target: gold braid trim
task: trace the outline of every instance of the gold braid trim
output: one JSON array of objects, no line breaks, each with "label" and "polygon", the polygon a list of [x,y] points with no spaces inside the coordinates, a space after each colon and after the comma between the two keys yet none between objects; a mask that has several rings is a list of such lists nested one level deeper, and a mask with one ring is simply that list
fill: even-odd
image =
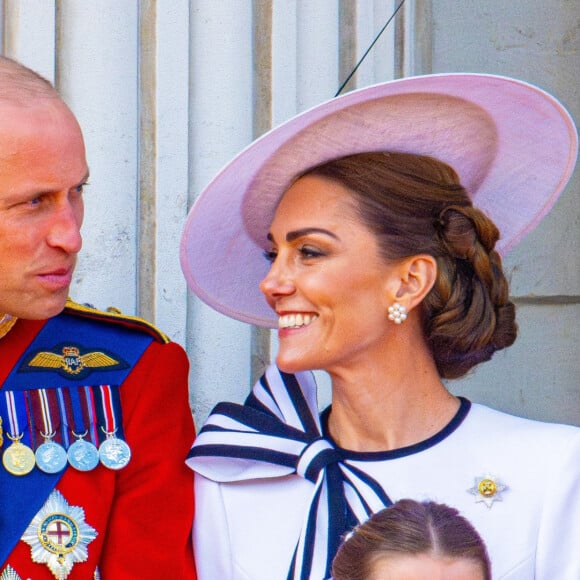
[{"label": "gold braid trim", "polygon": [[11,329],[17,321],[17,318],[13,317],[9,314],[0,315],[0,339],[6,335]]},{"label": "gold braid trim", "polygon": [[122,314],[118,308],[110,307],[105,311],[99,310],[89,305],[82,305],[73,301],[69,297],[64,308],[68,311],[88,318],[111,321],[129,327],[142,330],[151,335],[158,341],[164,343],[170,342],[169,337],[155,326],[144,319],[134,316]]}]

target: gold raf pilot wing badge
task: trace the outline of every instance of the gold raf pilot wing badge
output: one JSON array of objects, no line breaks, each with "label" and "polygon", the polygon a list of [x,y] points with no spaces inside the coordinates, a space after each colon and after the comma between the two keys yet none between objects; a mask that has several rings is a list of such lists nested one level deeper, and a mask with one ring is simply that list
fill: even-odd
[{"label": "gold raf pilot wing badge", "polygon": [[80,373],[86,368],[99,368],[118,365],[119,362],[106,354],[102,352],[91,352],[81,355],[79,348],[72,346],[65,346],[62,350],[62,354],[47,352],[40,352],[27,364],[31,367],[60,368],[70,375],[75,375]]},{"label": "gold raf pilot wing badge", "polygon": [[95,371],[111,371],[128,368],[128,364],[120,357],[114,353],[101,349],[84,348],[80,345],[68,344],[62,344],[50,350],[40,350],[33,353],[20,365],[18,372],[53,371],[67,378],[74,377],[80,379],[84,378]]}]

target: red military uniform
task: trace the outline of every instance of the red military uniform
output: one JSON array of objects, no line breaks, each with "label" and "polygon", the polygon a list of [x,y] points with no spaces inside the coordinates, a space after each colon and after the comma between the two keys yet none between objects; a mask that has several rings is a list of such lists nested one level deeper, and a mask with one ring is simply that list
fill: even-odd
[{"label": "red military uniform", "polygon": [[[4,411],[1,429],[3,464],[0,469],[0,538],[5,554],[0,553],[0,578],[45,579],[57,578],[94,579],[196,578],[190,536],[193,514],[192,474],[183,462],[195,437],[187,390],[188,361],[183,349],[142,320],[94,310],[68,302],[64,313],[48,321],[18,321],[0,341],[0,396]],[[88,439],[92,432],[96,449],[105,438],[122,438],[130,447],[130,459],[124,467],[109,468],[101,463],[85,471],[68,463],[59,474],[44,473],[36,464],[29,473],[17,473],[26,461],[14,459],[7,450],[22,434],[32,452],[46,439],[47,413],[61,448],[69,450],[76,439]],[[122,384],[111,387],[119,395],[102,404],[97,401],[101,392],[107,393],[108,386],[102,387],[109,377],[116,377],[117,368],[124,376]],[[122,422],[114,429],[100,425],[103,414]],[[38,408],[39,393],[43,393],[47,404],[41,414]],[[80,405],[78,392],[90,402]],[[78,433],[80,421],[86,431]],[[140,346],[130,353],[134,343]]]}]

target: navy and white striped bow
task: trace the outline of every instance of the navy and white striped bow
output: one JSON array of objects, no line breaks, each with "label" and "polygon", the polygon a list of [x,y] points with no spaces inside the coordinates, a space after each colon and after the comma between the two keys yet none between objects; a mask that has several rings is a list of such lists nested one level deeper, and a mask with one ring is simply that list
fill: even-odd
[{"label": "navy and white striped bow", "polygon": [[316,386],[312,373],[284,374],[272,365],[254,387],[245,404],[221,403],[216,406],[201,431],[189,455],[187,463],[195,471],[212,480],[222,482],[281,477],[294,473],[313,483],[310,506],[306,514],[288,575],[288,580],[320,580],[329,577],[332,560],[344,534],[355,525],[364,521],[373,513],[392,503],[377,481],[343,459],[342,452],[323,436],[317,407]]}]

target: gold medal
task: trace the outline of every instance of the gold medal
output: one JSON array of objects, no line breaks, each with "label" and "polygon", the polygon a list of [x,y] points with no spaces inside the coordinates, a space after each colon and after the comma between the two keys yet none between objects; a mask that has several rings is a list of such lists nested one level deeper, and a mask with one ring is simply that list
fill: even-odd
[{"label": "gold medal", "polygon": [[8,438],[14,442],[4,451],[2,459],[3,464],[6,470],[13,475],[20,476],[25,475],[31,472],[35,465],[35,456],[33,451],[26,445],[20,442],[22,435],[14,438],[7,434]]}]

